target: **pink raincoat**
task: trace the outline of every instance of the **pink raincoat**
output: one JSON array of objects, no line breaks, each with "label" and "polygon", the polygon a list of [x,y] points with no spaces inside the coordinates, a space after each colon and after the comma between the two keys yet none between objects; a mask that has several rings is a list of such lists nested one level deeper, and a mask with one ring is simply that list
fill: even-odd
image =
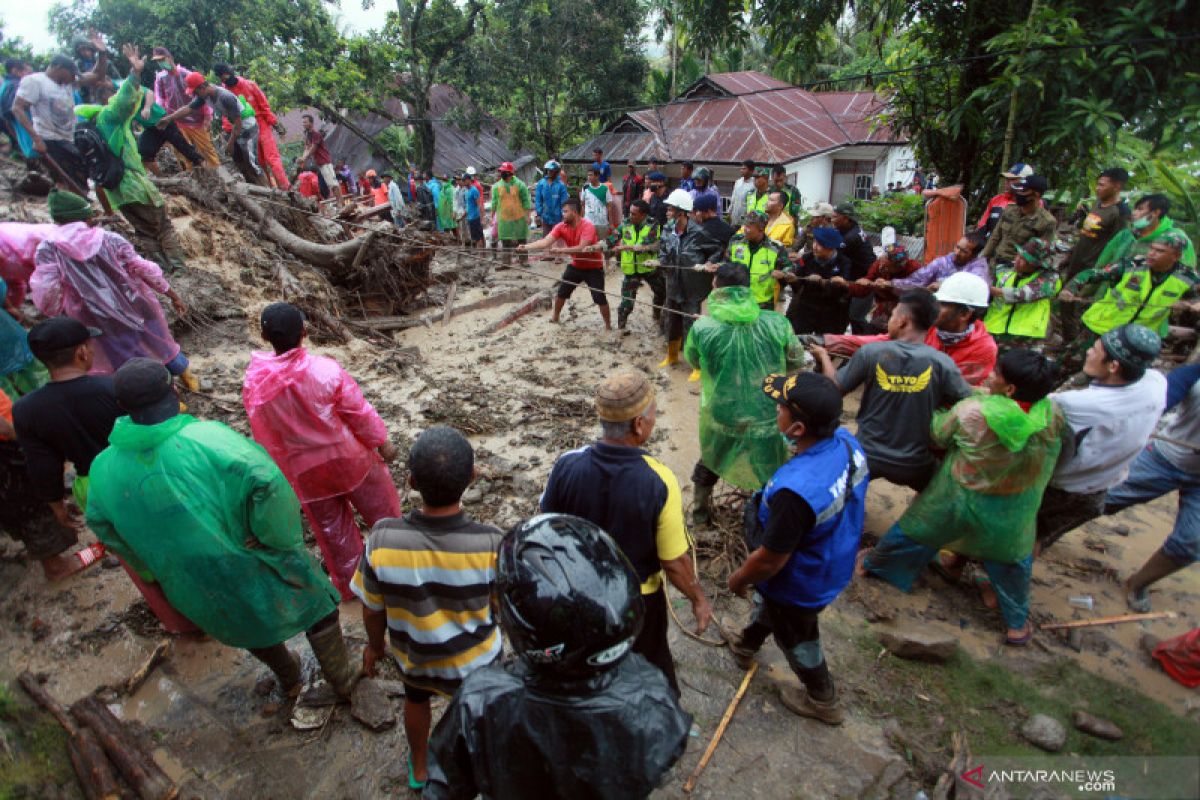
[{"label": "pink raincoat", "polygon": [[23,303],[27,293],[28,283],[35,266],[35,253],[39,244],[59,227],[53,224],[35,224],[12,222],[1,222],[0,227],[0,275],[8,285],[8,294],[13,306],[20,307]]},{"label": "pink raincoat", "polygon": [[355,510],[370,527],[381,518],[400,516],[399,497],[387,467],[375,450],[386,442],[386,425],[363,396],[355,380],[333,359],[312,355],[299,347],[280,355],[255,351],[247,369],[242,392],[254,439],[267,450],[301,500],[333,583],[345,600],[353,597],[349,584],[363,554],[363,537],[355,518]]},{"label": "pink raincoat", "polygon": [[373,467],[383,461],[375,450],[387,441],[386,425],[363,395],[357,383],[334,359],[310,354],[301,346],[282,354],[254,352],[244,378],[243,397],[254,440],[264,447],[287,478],[302,504],[350,493],[361,484]]},{"label": "pink raincoat", "polygon": [[60,226],[38,246],[30,285],[35,306],[46,316],[66,315],[102,331],[104,335],[94,340],[95,356],[92,374],[111,374],[129,359],[138,356],[153,358],[166,364],[180,354],[180,348],[171,335],[156,293],[166,293],[171,288],[157,265],[139,256],[129,242],[117,234],[79,222]]}]

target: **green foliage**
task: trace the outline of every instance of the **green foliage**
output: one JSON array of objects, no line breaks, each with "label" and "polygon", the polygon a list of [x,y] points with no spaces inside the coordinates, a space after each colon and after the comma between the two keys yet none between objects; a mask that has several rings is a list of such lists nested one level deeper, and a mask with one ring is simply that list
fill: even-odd
[{"label": "green foliage", "polygon": [[405,164],[412,160],[414,152],[412,134],[404,126],[390,125],[376,136],[376,141],[387,153],[392,162],[398,164]]},{"label": "green foliage", "polygon": [[647,66],[637,38],[644,15],[638,0],[616,0],[600,5],[558,0],[496,0],[488,15],[487,28],[471,45],[464,72],[469,94],[489,113],[505,121],[515,145],[531,147],[547,155],[557,154],[615,117],[616,113],[585,113],[593,110],[642,105]]},{"label": "green foliage", "polygon": [[920,195],[909,192],[893,194],[886,194],[874,199],[866,200],[856,199],[851,201],[857,210],[856,219],[864,230],[880,231],[887,226],[895,227],[897,234],[911,236],[924,236],[924,198]]}]

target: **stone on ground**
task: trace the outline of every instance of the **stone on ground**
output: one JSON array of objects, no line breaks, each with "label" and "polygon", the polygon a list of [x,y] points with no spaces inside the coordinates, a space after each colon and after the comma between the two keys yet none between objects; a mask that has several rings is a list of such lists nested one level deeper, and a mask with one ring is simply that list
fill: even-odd
[{"label": "stone on ground", "polygon": [[1027,719],[1020,730],[1022,736],[1036,746],[1049,752],[1059,752],[1065,744],[1067,735],[1065,727],[1055,719],[1043,714],[1036,714]]},{"label": "stone on ground", "polygon": [[395,711],[384,687],[376,680],[369,678],[363,678],[356,684],[351,697],[351,715],[370,730],[377,732],[393,727],[397,722]]},{"label": "stone on ground", "polygon": [[906,659],[940,663],[947,661],[954,655],[958,646],[957,638],[951,635],[929,630],[906,626],[898,628],[879,631],[879,639],[882,645],[895,656]]},{"label": "stone on ground", "polygon": [[1116,741],[1123,738],[1123,731],[1116,725],[1110,721],[1093,715],[1085,711],[1077,710],[1072,714],[1072,724],[1076,729],[1095,737],[1111,741]]}]

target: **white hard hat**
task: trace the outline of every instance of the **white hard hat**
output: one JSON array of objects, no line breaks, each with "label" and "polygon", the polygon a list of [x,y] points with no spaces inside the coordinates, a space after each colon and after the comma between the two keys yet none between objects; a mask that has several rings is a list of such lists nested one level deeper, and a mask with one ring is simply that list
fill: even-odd
[{"label": "white hard hat", "polygon": [[939,302],[959,304],[977,308],[986,308],[990,301],[990,292],[987,282],[982,278],[972,273],[964,272],[956,272],[944,280],[935,295]]},{"label": "white hard hat", "polygon": [[693,211],[693,199],[690,193],[681,189],[674,189],[668,196],[665,201],[666,205],[675,207],[684,211],[689,212]]},{"label": "white hard hat", "polygon": [[472,166],[468,166],[466,169],[466,174],[470,176],[476,175],[476,169]]}]

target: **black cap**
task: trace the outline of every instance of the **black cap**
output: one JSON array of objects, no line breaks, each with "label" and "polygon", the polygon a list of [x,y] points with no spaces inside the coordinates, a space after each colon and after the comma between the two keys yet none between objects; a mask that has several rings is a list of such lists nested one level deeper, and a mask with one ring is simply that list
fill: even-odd
[{"label": "black cap", "polygon": [[1019,193],[1032,192],[1043,194],[1047,191],[1049,187],[1047,179],[1042,176],[1034,174],[1025,178],[1013,185],[1013,190]]},{"label": "black cap", "polygon": [[843,406],[842,393],[832,381],[823,375],[812,372],[801,372],[790,376],[779,374],[768,375],[764,380],[763,391],[779,404],[785,406],[817,436],[831,436],[840,421]]},{"label": "black cap", "polygon": [[27,334],[28,344],[34,356],[40,359],[60,351],[79,346],[89,339],[103,335],[99,329],[89,327],[71,317],[61,316],[43,321],[35,325]]},{"label": "black cap", "polygon": [[287,344],[295,343],[304,329],[305,315],[298,307],[286,302],[278,302],[269,305],[263,309],[260,318],[262,335],[273,344],[277,342]]},{"label": "black cap", "polygon": [[170,373],[162,363],[149,358],[137,357],[125,362],[116,372],[113,377],[116,399],[121,408],[129,413],[134,422],[141,424],[156,424],[176,415],[179,410],[178,399],[174,392]]}]

